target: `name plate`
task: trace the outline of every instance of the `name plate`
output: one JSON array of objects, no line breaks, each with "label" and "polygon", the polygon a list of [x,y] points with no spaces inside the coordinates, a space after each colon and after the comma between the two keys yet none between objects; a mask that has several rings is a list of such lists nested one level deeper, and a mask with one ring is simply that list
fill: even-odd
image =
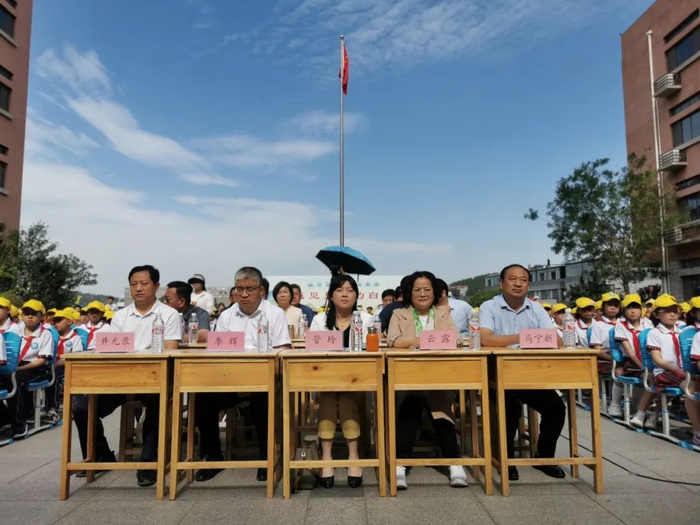
[{"label": "name plate", "polygon": [[423,330],[420,335],[420,350],[449,350],[457,348],[457,332],[453,330]]},{"label": "name plate", "polygon": [[344,351],[343,340],[343,333],[338,331],[310,331],[305,334],[305,345],[307,350]]},{"label": "name plate", "polygon": [[519,334],[520,338],[520,342],[519,345],[521,349],[558,349],[557,334],[556,329],[522,329]]},{"label": "name plate", "polygon": [[245,332],[208,332],[207,337],[207,351],[245,351]]},{"label": "name plate", "polygon": [[104,332],[95,334],[96,340],[96,344],[95,349],[96,353],[131,353],[135,351],[135,334],[127,332]]}]

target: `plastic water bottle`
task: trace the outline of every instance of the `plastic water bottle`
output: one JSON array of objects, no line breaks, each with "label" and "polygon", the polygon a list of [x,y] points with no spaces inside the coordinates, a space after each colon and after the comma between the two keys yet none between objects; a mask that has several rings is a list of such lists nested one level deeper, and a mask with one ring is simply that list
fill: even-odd
[{"label": "plastic water bottle", "polygon": [[302,314],[302,315],[299,320],[297,331],[297,338],[300,339],[304,339],[305,337],[306,332],[308,329],[308,320],[306,314]]},{"label": "plastic water bottle", "polygon": [[363,327],[362,320],[360,312],[356,310],[352,315],[350,331],[350,352],[361,352],[363,348]]},{"label": "plastic water bottle", "polygon": [[269,324],[267,318],[263,312],[261,314],[258,326],[258,353],[266,353],[270,351]]},{"label": "plastic water bottle", "polygon": [[469,318],[470,345],[470,349],[475,350],[480,350],[481,345],[480,336],[480,319],[478,311],[474,310]]},{"label": "plastic water bottle", "polygon": [[188,324],[189,344],[196,344],[198,341],[199,322],[196,313],[193,311],[191,314],[190,319]]},{"label": "plastic water bottle", "polygon": [[157,312],[152,328],[151,352],[158,354],[162,353],[164,349],[164,322],[161,314]]},{"label": "plastic water bottle", "polygon": [[372,323],[375,329],[377,334],[381,335],[382,331],[381,322],[379,315],[374,315]]},{"label": "plastic water bottle", "polygon": [[563,320],[563,339],[564,349],[570,350],[575,349],[576,345],[575,319],[570,309],[566,309],[565,314]]}]

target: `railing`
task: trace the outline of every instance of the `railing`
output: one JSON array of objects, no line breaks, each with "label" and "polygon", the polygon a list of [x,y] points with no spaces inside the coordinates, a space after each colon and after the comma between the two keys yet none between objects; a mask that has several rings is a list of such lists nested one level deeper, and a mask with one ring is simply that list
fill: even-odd
[{"label": "railing", "polygon": [[667,74],[662,76],[654,82],[654,97],[668,97],[681,89],[680,74]]},{"label": "railing", "polygon": [[687,165],[686,154],[685,150],[672,149],[660,155],[660,170],[665,171],[674,171],[683,168]]},{"label": "railing", "polygon": [[664,240],[667,245],[683,244],[684,243],[696,240],[700,240],[700,221],[696,221],[668,229],[664,233]]}]

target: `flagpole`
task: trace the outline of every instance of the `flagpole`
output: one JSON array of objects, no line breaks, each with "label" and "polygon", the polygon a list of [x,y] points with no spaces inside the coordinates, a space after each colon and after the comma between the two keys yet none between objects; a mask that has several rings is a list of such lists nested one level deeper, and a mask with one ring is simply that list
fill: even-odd
[{"label": "flagpole", "polygon": [[344,120],[343,97],[344,99],[343,86],[344,54],[344,36],[340,34],[340,69],[341,73],[340,78],[340,145],[340,243],[339,241],[340,246],[344,246],[344,161]]}]

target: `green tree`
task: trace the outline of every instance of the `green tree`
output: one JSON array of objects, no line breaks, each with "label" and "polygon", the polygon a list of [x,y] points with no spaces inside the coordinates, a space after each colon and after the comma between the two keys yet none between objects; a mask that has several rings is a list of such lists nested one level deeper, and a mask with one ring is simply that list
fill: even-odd
[{"label": "green tree", "polygon": [[495,290],[481,290],[477,292],[470,296],[469,300],[469,304],[474,308],[479,307],[485,302],[500,294],[502,290],[497,289]]},{"label": "green tree", "polygon": [[570,286],[565,295],[568,302],[573,305],[576,300],[581,297],[587,297],[596,301],[605,293],[610,291],[608,286],[598,269],[594,267],[591,272],[581,277],[578,283]]},{"label": "green tree", "polygon": [[[568,260],[594,260],[596,269],[604,280],[617,279],[621,282],[624,292],[629,293],[630,283],[641,280],[648,275],[650,266],[654,265],[660,251],[662,230],[659,218],[659,206],[663,204],[665,210],[665,228],[672,227],[681,221],[680,215],[672,210],[672,200],[670,194],[664,195],[663,202],[659,198],[655,171],[648,166],[645,158],[632,155],[628,160],[628,166],[619,171],[613,171],[607,168],[610,159],[600,159],[582,164],[570,175],[561,179],[557,185],[554,198],[547,206],[549,237],[553,242],[552,250],[558,254],[563,253]],[[530,209],[524,217],[529,220],[539,220],[539,211]]]},{"label": "green tree", "polygon": [[[57,253],[57,244],[48,238],[48,227],[43,223],[39,222],[18,233],[7,233],[2,229],[2,241],[0,245],[0,253],[3,257],[0,263],[0,278],[4,289],[22,300],[33,298],[39,299],[47,305],[62,307],[72,304],[79,286],[96,285],[96,275],[91,271],[93,267],[74,255]],[[4,258],[5,253],[9,254],[8,260]]]}]

